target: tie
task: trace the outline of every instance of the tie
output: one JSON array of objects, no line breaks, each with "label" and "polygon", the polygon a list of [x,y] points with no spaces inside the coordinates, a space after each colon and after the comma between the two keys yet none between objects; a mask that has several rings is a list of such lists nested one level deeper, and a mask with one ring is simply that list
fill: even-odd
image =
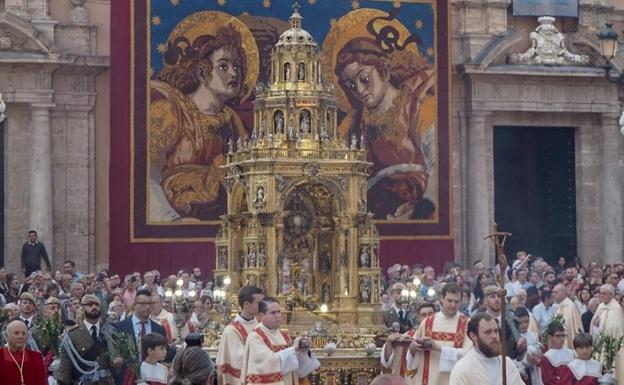
[{"label": "tie", "polygon": [[399,316],[400,320],[403,320],[404,316],[404,311],[401,309],[399,312]]},{"label": "tie", "polygon": [[142,340],[145,335],[146,335],[146,327],[147,321],[141,321],[141,326],[140,333],[139,335]]},{"label": "tie", "polygon": [[97,331],[97,327],[94,325],[92,325],[91,328],[91,335],[94,342],[97,342],[97,336],[98,338]]},{"label": "tie", "polygon": [[29,329],[30,328],[29,321],[28,319],[23,319],[23,321],[26,325]]}]

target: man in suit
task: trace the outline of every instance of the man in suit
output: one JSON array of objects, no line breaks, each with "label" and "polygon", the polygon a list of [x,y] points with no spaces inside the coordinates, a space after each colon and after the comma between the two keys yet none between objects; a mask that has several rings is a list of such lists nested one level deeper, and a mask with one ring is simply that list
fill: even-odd
[{"label": "man in suit", "polygon": [[[150,319],[150,313],[152,302],[152,292],[148,289],[140,289],[136,291],[133,315],[116,324],[116,329],[127,334],[133,338],[136,346],[138,347],[141,340],[146,334],[152,333],[156,333],[166,337],[166,332],[163,326],[162,326],[155,321]],[[175,347],[167,347],[167,355],[165,359],[166,362],[171,362],[175,353]],[[119,385],[123,384],[123,379],[125,368],[115,375],[115,382]],[[136,358],[140,363],[143,359],[140,356]],[[137,349],[140,355],[141,349]]]},{"label": "man in suit", "polygon": [[413,323],[408,315],[409,311],[404,305],[401,296],[402,291],[407,288],[403,283],[395,283],[391,289],[393,304],[388,310],[383,313],[383,318],[385,326],[389,328],[395,323],[399,323],[400,333],[405,333],[414,327]]},{"label": "man in suit", "polygon": [[112,336],[114,332],[113,326],[101,319],[100,301],[98,297],[88,293],[81,300],[81,305],[84,311],[84,321],[69,328],[63,338],[59,367],[55,373],[55,377],[60,385],[80,384],[91,385],[113,385],[112,366],[121,366],[123,360],[117,358]]},{"label": "man in suit", "polygon": [[591,321],[600,303],[600,300],[596,298],[591,298],[588,304],[587,311],[582,314],[582,320],[583,326],[585,333],[591,333]]}]

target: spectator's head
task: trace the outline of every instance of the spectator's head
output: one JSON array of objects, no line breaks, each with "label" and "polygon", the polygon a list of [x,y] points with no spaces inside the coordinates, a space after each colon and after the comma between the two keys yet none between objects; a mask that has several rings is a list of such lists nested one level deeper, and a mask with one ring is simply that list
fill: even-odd
[{"label": "spectator's head", "polygon": [[71,284],[71,286],[70,293],[72,297],[80,299],[82,298],[86,291],[85,286],[82,282],[78,281]]},{"label": "spectator's head", "polygon": [[517,279],[520,283],[524,283],[527,282],[527,270],[523,268],[516,270],[516,273]]},{"label": "spectator's head", "polygon": [[539,283],[539,273],[535,271],[532,271],[529,277],[529,281],[533,286],[537,286]]},{"label": "spectator's head", "polygon": [[578,273],[577,272],[575,267],[568,267],[565,271],[565,280],[567,281],[571,281],[575,279]]},{"label": "spectator's head", "polygon": [[371,381],[370,385],[407,385],[407,382],[404,377],[397,375],[385,374],[381,374],[376,377]]},{"label": "spectator's head", "polygon": [[25,292],[20,295],[19,301],[20,315],[24,318],[29,318],[35,314],[36,310],[36,301],[35,296],[28,292]]},{"label": "spectator's head", "polygon": [[518,298],[520,307],[521,306],[526,306],[527,298],[527,292],[526,290],[521,288],[516,291],[516,297]]},{"label": "spectator's head", "polygon": [[554,272],[550,271],[548,271],[544,273],[544,277],[543,282],[544,284],[550,287],[552,287],[553,283],[554,282],[556,277],[555,276]]},{"label": "spectator's head", "polygon": [[152,299],[151,304],[150,313],[153,317],[157,316],[161,313],[163,305],[162,298],[155,290],[152,294]]},{"label": "spectator's head", "polygon": [[81,303],[85,319],[86,319],[92,323],[95,323],[101,316],[101,305],[100,301],[98,297],[92,294],[88,294],[81,298]]},{"label": "spectator's head", "polygon": [[55,297],[50,297],[45,301],[44,314],[45,318],[49,320],[52,320],[60,316],[61,312],[61,302]]},{"label": "spectator's head", "polygon": [[494,357],[500,355],[501,349],[501,345],[498,325],[495,319],[487,313],[483,312],[478,312],[469,320],[467,328],[467,333],[469,337],[473,342],[474,346],[483,354],[487,357]]},{"label": "spectator's head", "polygon": [[27,325],[23,321],[19,320],[14,320],[9,323],[6,328],[7,336],[7,343],[10,349],[14,351],[19,351],[23,350],[27,342],[29,333]]},{"label": "spectator's head", "polygon": [[600,300],[597,298],[591,298],[588,303],[588,310],[589,310],[594,313],[595,313],[600,303]]},{"label": "spectator's head", "polygon": [[418,306],[416,319],[418,323],[422,322],[426,318],[429,316],[434,314],[436,310],[434,304],[430,302],[423,302]]},{"label": "spectator's head", "polygon": [[446,283],[442,288],[440,292],[440,300],[443,313],[448,317],[454,317],[456,314],[459,308],[461,300],[461,290],[456,283]]},{"label": "spectator's head", "polygon": [[530,315],[528,310],[524,307],[519,307],[515,309],[514,308],[514,313],[518,327],[518,331],[521,333],[526,333],[528,329],[530,320]]},{"label": "spectator's head", "polygon": [[580,287],[582,288],[578,289],[576,295],[580,302],[586,305],[591,298],[591,292],[585,287]]},{"label": "spectator's head", "polygon": [[486,270],[485,264],[480,260],[479,260],[475,262],[474,261],[472,270],[474,276],[478,276],[484,273]]},{"label": "spectator's head", "polygon": [[63,263],[63,268],[65,273],[70,274],[73,278],[73,276],[75,273],[75,262],[72,260],[65,260]]},{"label": "spectator's head", "polygon": [[145,285],[149,286],[155,283],[154,282],[155,277],[152,271],[147,271],[143,276],[143,281]]},{"label": "spectator's head", "polygon": [[566,259],[562,256],[558,258],[558,264],[560,268],[565,268],[566,264]]},{"label": "spectator's head", "polygon": [[593,339],[591,334],[585,333],[579,333],[574,337],[573,342],[574,349],[578,358],[581,360],[587,360],[591,359],[593,350]]},{"label": "spectator's head", "polygon": [[14,273],[11,273],[7,274],[7,284],[9,288],[9,289],[16,290],[18,289],[20,284],[18,276]]},{"label": "spectator's head", "polygon": [[141,289],[136,292],[134,305],[134,313],[140,320],[144,321],[148,320],[152,301],[152,292],[148,289]]},{"label": "spectator's head", "polygon": [[554,289],[553,292],[553,298],[555,303],[559,304],[564,301],[567,297],[568,295],[568,291],[567,287],[563,284],[557,284]]},{"label": "spectator's head", "polygon": [[165,337],[160,334],[156,333],[147,333],[141,340],[141,345],[142,353],[143,357],[147,357],[154,361],[164,361],[167,351],[166,350],[167,341]]},{"label": "spectator's head", "polygon": [[620,280],[620,278],[617,272],[612,271],[607,277],[606,282],[607,283],[611,285],[615,288],[617,288]]},{"label": "spectator's head", "polygon": [[484,295],[485,301],[484,301],[487,311],[493,314],[499,314],[501,310],[501,306],[498,287],[493,285],[489,285],[491,286],[486,287],[484,291]]},{"label": "spectator's head", "polygon": [[194,267],[192,271],[193,279],[194,281],[198,281],[201,280],[202,273],[200,268],[198,267]]},{"label": "spectator's head", "polygon": [[560,322],[551,322],[547,328],[547,337],[548,345],[550,349],[562,349],[564,344],[566,335],[564,325]]},{"label": "spectator's head", "polygon": [[281,308],[279,302],[275,298],[269,297],[265,297],[259,304],[259,311],[262,323],[268,328],[272,330],[276,330],[279,328],[281,321]]},{"label": "spectator's head", "polygon": [[545,287],[541,289],[541,299],[545,306],[549,306],[552,305],[553,301],[553,292],[549,288]]},{"label": "spectator's head", "polygon": [[401,295],[402,291],[407,289],[407,286],[404,284],[399,282],[394,284],[393,284],[391,288],[391,295],[394,302],[397,305],[402,303],[402,300]]},{"label": "spectator's head", "polygon": [[209,385],[213,383],[214,369],[212,361],[207,353],[201,347],[193,346],[180,351],[176,355],[172,363],[169,385]]},{"label": "spectator's head", "polygon": [[117,315],[119,319],[124,312],[124,305],[121,301],[115,300],[114,300],[109,303],[108,312],[113,312],[117,314]]},{"label": "spectator's head", "polygon": [[260,301],[264,298],[263,291],[261,288],[254,286],[249,285],[243,287],[239,290],[238,297],[238,303],[241,309],[243,316],[247,318],[253,317],[257,315],[259,311],[259,305]]},{"label": "spectator's head", "polygon": [[520,301],[517,296],[513,296],[509,301],[509,305],[510,305],[512,311],[514,311],[520,307]]},{"label": "spectator's head", "polygon": [[73,280],[73,278],[71,274],[64,273],[63,275],[62,273],[60,284],[64,291],[68,292],[69,291],[70,291]]},{"label": "spectator's head", "polygon": [[37,232],[34,230],[30,230],[28,234],[29,241],[33,243],[37,241]]},{"label": "spectator's head", "polygon": [[605,284],[600,287],[599,294],[600,299],[605,305],[609,303],[613,300],[615,293],[615,291],[612,285],[608,284]]}]

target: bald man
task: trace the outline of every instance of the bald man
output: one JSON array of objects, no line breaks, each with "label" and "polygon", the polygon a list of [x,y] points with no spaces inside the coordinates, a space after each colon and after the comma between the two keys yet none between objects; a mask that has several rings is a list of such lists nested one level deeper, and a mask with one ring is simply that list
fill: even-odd
[{"label": "bald man", "polygon": [[554,287],[553,294],[554,301],[557,306],[557,310],[556,314],[562,315],[564,320],[564,324],[566,331],[566,337],[564,345],[565,348],[573,349],[573,340],[579,330],[583,331],[583,326],[580,313],[576,305],[568,296],[568,290],[566,286],[562,284],[559,284]]},{"label": "bald man", "polygon": [[29,333],[28,328],[24,322],[20,320],[11,321],[7,326],[7,346],[0,349],[0,375],[3,385],[47,385],[47,371],[44,364],[42,356],[39,352],[32,351],[25,348],[28,340]]}]

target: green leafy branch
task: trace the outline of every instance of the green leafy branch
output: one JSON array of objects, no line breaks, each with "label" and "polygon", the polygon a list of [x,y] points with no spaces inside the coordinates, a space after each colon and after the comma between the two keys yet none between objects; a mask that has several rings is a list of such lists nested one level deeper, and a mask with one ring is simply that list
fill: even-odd
[{"label": "green leafy branch", "polygon": [[140,376],[140,367],[141,363],[139,360],[139,353],[136,345],[133,338],[124,332],[119,331],[112,334],[113,342],[119,355],[123,358],[124,362],[129,368],[133,369],[136,377],[139,378]]},{"label": "green leafy branch", "polygon": [[606,371],[612,371],[615,358],[622,345],[624,341],[624,336],[616,337],[605,334],[601,332],[596,339],[594,343],[593,350],[593,354],[597,357],[604,353],[604,366]]},{"label": "green leafy branch", "polygon": [[54,352],[55,356],[57,356],[60,354],[61,342],[61,336],[63,335],[64,327],[63,323],[62,323],[60,314],[56,314],[51,320],[46,317],[39,318],[35,322],[34,327],[42,332],[42,336],[46,339],[50,346],[50,350]]}]

